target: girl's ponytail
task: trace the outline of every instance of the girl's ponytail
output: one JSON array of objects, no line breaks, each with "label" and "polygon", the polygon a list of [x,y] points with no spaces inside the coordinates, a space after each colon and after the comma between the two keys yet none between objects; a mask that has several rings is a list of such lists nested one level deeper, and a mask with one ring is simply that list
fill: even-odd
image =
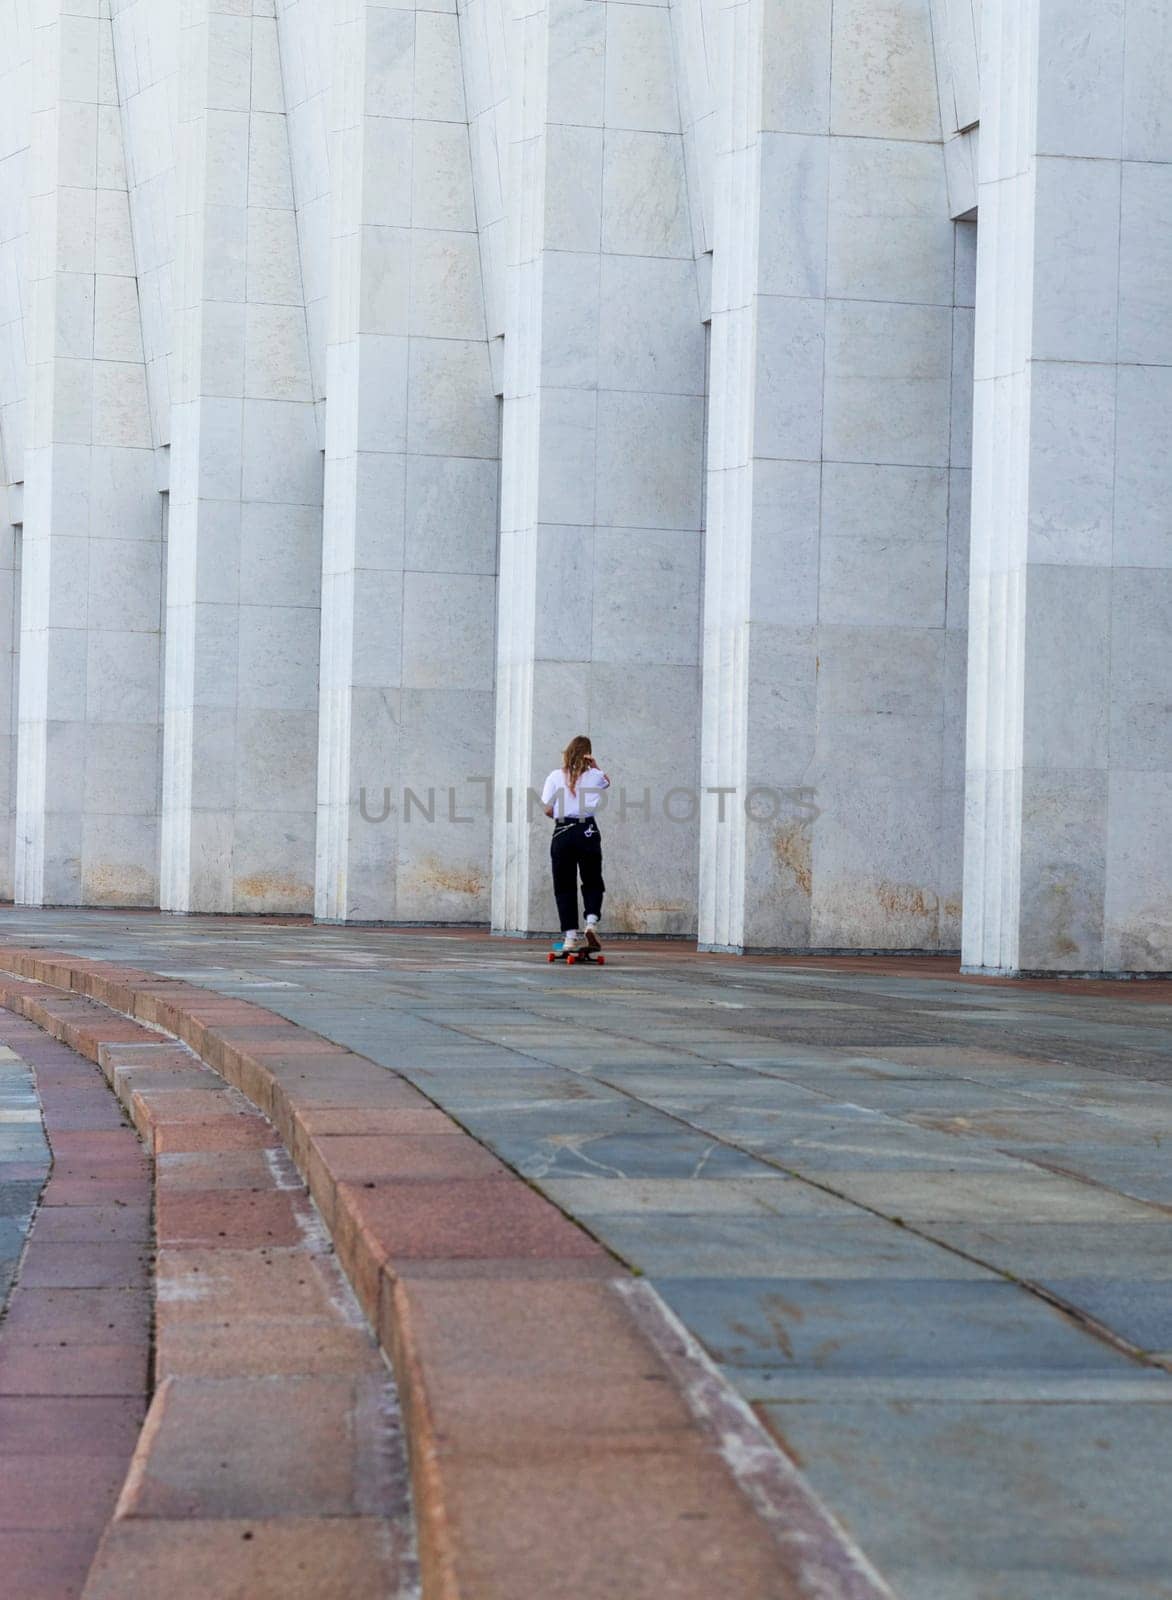
[{"label": "girl's ponytail", "polygon": [[569,742],[562,755],[562,763],[571,795],[575,795],[578,781],[582,774],[593,765],[591,740],[586,735],[578,735]]}]

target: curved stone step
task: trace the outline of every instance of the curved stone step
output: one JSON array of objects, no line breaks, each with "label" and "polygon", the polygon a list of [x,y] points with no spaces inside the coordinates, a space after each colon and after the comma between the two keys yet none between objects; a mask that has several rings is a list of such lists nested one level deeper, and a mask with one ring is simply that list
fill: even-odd
[{"label": "curved stone step", "polygon": [[[346,1595],[361,1600],[414,1595],[418,1587],[409,1489],[394,1382],[349,1288],[306,1191],[269,1121],[185,1046],[134,1024],[101,1003],[35,984],[5,991],[26,1016],[97,1061],[154,1157],[155,1310],[154,1395],[105,1535],[80,1527],[69,1553],[84,1577],[86,1600],[153,1600],[158,1597]],[[139,1396],[145,1383],[151,1297],[145,1295]],[[103,1483],[82,1461],[69,1464],[87,1478],[87,1504]],[[54,1184],[103,1181],[66,1168],[55,1172]],[[68,1093],[93,1097],[93,1085],[82,1082]],[[18,1470],[25,1477],[36,1469],[22,1458]],[[149,1197],[144,1189],[141,1209],[149,1224]],[[112,1490],[127,1471],[122,1457]]]}]

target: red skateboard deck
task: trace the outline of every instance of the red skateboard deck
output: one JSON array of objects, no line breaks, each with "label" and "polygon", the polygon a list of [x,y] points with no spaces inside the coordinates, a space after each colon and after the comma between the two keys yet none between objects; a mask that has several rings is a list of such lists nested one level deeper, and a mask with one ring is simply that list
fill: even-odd
[{"label": "red skateboard deck", "polygon": [[580,964],[592,964],[605,965],[606,961],[605,955],[585,945],[574,951],[564,952],[556,946],[547,953],[547,962],[565,961],[567,965]]}]

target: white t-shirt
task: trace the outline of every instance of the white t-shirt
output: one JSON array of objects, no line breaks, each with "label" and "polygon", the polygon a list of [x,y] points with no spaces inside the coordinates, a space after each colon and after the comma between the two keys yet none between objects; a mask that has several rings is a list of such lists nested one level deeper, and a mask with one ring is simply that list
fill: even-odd
[{"label": "white t-shirt", "polygon": [[545,782],[542,792],[542,802],[545,807],[553,806],[555,818],[571,817],[576,818],[595,812],[599,805],[602,791],[609,787],[609,780],[603,772],[595,768],[588,769],[579,776],[575,792],[571,794],[568,777],[563,768],[550,773]]}]

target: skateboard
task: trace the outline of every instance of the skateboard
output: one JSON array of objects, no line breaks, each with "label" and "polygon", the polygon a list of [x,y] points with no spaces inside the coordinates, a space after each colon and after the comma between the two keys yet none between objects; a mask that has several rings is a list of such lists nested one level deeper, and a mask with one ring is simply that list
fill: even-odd
[{"label": "skateboard", "polygon": [[547,953],[547,961],[551,963],[561,960],[565,961],[567,965],[578,964],[592,964],[605,965],[606,961],[605,955],[598,949],[587,945],[570,952],[563,951],[558,943]]}]

